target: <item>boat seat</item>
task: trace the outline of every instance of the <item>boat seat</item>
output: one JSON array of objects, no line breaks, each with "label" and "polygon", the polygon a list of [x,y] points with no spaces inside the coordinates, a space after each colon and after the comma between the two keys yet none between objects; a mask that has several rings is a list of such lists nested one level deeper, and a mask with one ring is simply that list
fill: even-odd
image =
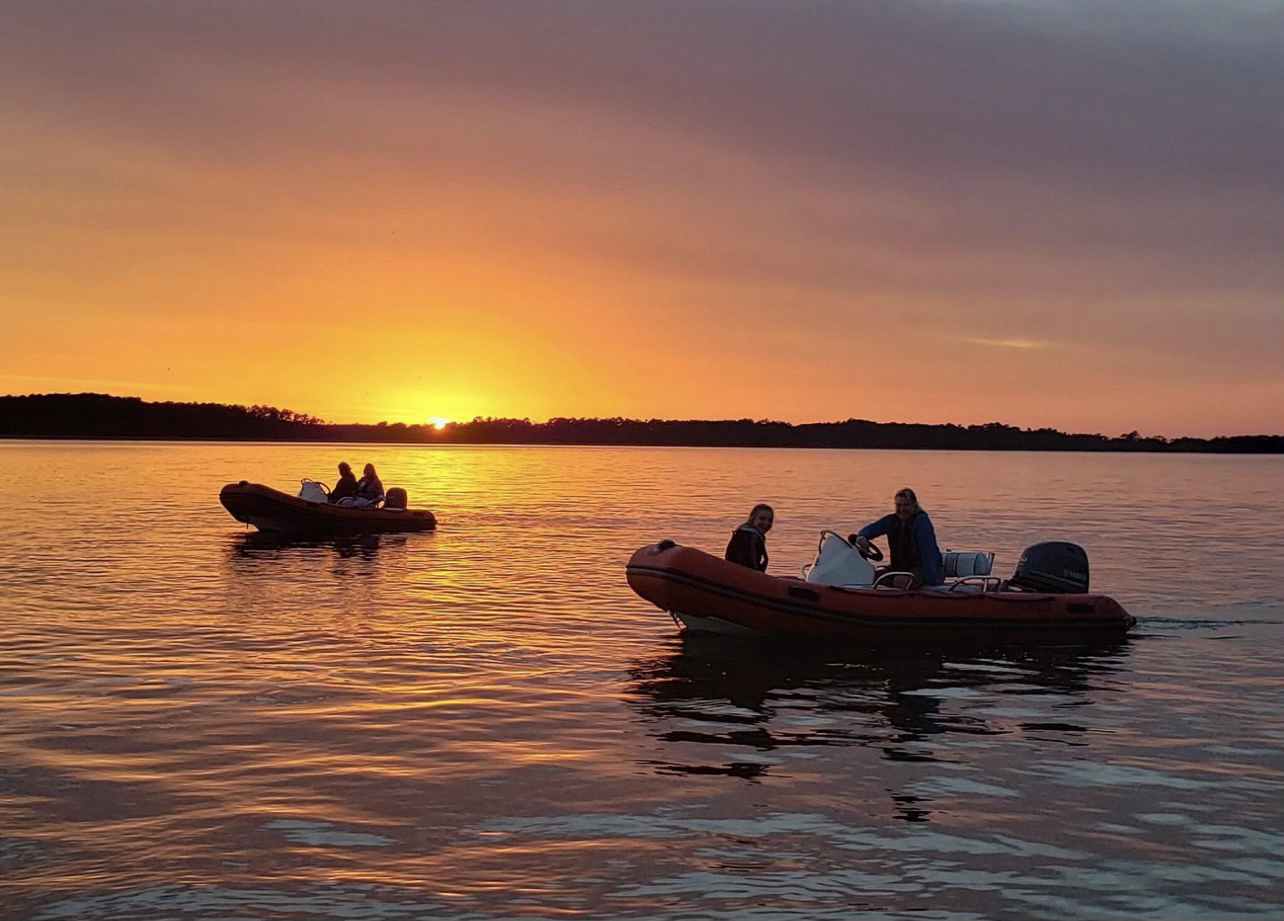
[{"label": "boat seat", "polygon": [[977,576],[989,576],[992,571],[992,567],[995,554],[991,552],[971,552],[947,550],[943,554],[943,577],[948,578],[963,578]]},{"label": "boat seat", "polygon": [[356,508],[373,509],[381,507],[383,501],[383,497],[367,500],[359,497],[347,496],[334,503],[337,507],[350,508]]},{"label": "boat seat", "polygon": [[889,571],[881,574],[875,579],[873,586],[876,590],[881,588],[906,590],[919,587],[920,583],[918,577],[911,572],[901,571]]},{"label": "boat seat", "polygon": [[978,594],[986,592],[995,592],[1001,590],[1003,580],[996,576],[971,576],[961,578],[941,586],[945,590],[970,594]]}]

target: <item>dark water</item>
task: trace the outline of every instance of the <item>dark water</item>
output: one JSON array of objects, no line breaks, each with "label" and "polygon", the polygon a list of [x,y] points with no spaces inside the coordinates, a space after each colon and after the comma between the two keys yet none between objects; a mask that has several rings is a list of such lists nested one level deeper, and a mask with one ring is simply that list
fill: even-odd
[{"label": "dark water", "polygon": [[[1284,459],[888,452],[12,443],[0,445],[5,471],[0,612],[0,917],[19,919],[372,919],[1277,918],[1284,914],[1284,665]],[[756,500],[776,504],[771,570],[796,574],[823,528],[852,529],[884,511],[900,485],[914,485],[947,547],[994,550],[1007,573],[1027,543],[1056,537],[1083,543],[1093,562],[1093,587],[1118,597],[1141,621],[1127,641],[1097,649],[804,650],[722,639],[681,638],[668,617],[630,594],[622,571],[629,552],[662,536],[715,550]],[[439,533],[286,544],[249,535],[216,504],[220,485],[244,477],[292,490],[301,475],[332,479],[336,461],[377,462],[384,481],[438,512]]]}]

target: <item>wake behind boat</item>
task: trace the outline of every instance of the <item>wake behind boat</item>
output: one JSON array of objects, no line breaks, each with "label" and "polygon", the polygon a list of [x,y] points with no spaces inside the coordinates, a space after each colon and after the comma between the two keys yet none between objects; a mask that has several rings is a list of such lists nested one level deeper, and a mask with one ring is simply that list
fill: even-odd
[{"label": "wake behind boat", "polygon": [[803,578],[775,577],[668,540],[642,548],[632,555],[625,569],[630,587],[641,597],[671,614],[684,630],[827,641],[916,641],[956,638],[1075,643],[1123,636],[1136,622],[1114,598],[1088,592],[1087,555],[1076,545],[1053,540],[1028,547],[1010,580],[990,575],[993,553],[946,553],[946,584],[935,588],[909,588],[905,573],[877,573],[841,535],[823,531],[816,560],[803,569]]},{"label": "wake behind boat", "polygon": [[406,508],[404,490],[390,489],[385,503],[378,507],[330,504],[324,491],[312,480],[304,480],[299,496],[293,496],[267,486],[243,481],[225,485],[220,492],[220,502],[236,520],[252,525],[261,531],[285,534],[321,536],[426,531],[435,530],[437,522],[432,511]]}]

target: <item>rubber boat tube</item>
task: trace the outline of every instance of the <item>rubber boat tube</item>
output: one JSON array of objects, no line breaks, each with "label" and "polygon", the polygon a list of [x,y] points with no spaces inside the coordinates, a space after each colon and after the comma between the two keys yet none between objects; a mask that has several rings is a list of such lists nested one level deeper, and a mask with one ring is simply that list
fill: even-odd
[{"label": "rubber boat tube", "polygon": [[731,563],[699,550],[665,541],[636,550],[626,566],[627,581],[636,594],[672,615],[686,630],[759,635],[810,640],[903,641],[966,636],[970,640],[991,638],[1004,641],[1074,642],[1122,637],[1136,622],[1117,601],[1103,594],[1058,594],[999,590],[899,589],[826,585],[773,576]]},{"label": "rubber boat tube", "polygon": [[310,501],[258,484],[242,481],[223,486],[219,496],[220,502],[236,520],[252,525],[261,531],[305,535],[338,535],[425,531],[435,530],[437,522],[434,514],[427,510],[345,507]]}]

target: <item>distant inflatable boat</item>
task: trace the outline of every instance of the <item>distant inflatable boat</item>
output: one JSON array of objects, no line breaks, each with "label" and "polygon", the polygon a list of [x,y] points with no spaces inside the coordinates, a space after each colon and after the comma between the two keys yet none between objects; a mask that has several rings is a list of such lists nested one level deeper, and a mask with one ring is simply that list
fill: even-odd
[{"label": "distant inflatable boat", "polygon": [[824,641],[899,642],[955,638],[1002,641],[1077,642],[1122,637],[1136,622],[1112,597],[1087,592],[1087,557],[1077,545],[1049,541],[1027,549],[1011,580],[990,576],[993,553],[946,553],[947,584],[931,589],[906,587],[908,573],[876,573],[839,534],[823,532],[816,561],[804,568],[803,578],[775,577],[666,540],[634,552],[626,567],[627,582],[637,595],[672,615],[683,630]]},{"label": "distant inflatable boat", "polygon": [[389,490],[389,501],[403,506],[361,507],[329,504],[324,493],[310,488],[311,481],[305,481],[301,496],[294,496],[263,485],[242,481],[225,485],[220,492],[220,502],[235,519],[267,532],[298,535],[341,535],[427,531],[436,529],[437,521],[432,511],[404,508],[404,492],[400,492],[401,504],[393,501],[394,490]]}]

